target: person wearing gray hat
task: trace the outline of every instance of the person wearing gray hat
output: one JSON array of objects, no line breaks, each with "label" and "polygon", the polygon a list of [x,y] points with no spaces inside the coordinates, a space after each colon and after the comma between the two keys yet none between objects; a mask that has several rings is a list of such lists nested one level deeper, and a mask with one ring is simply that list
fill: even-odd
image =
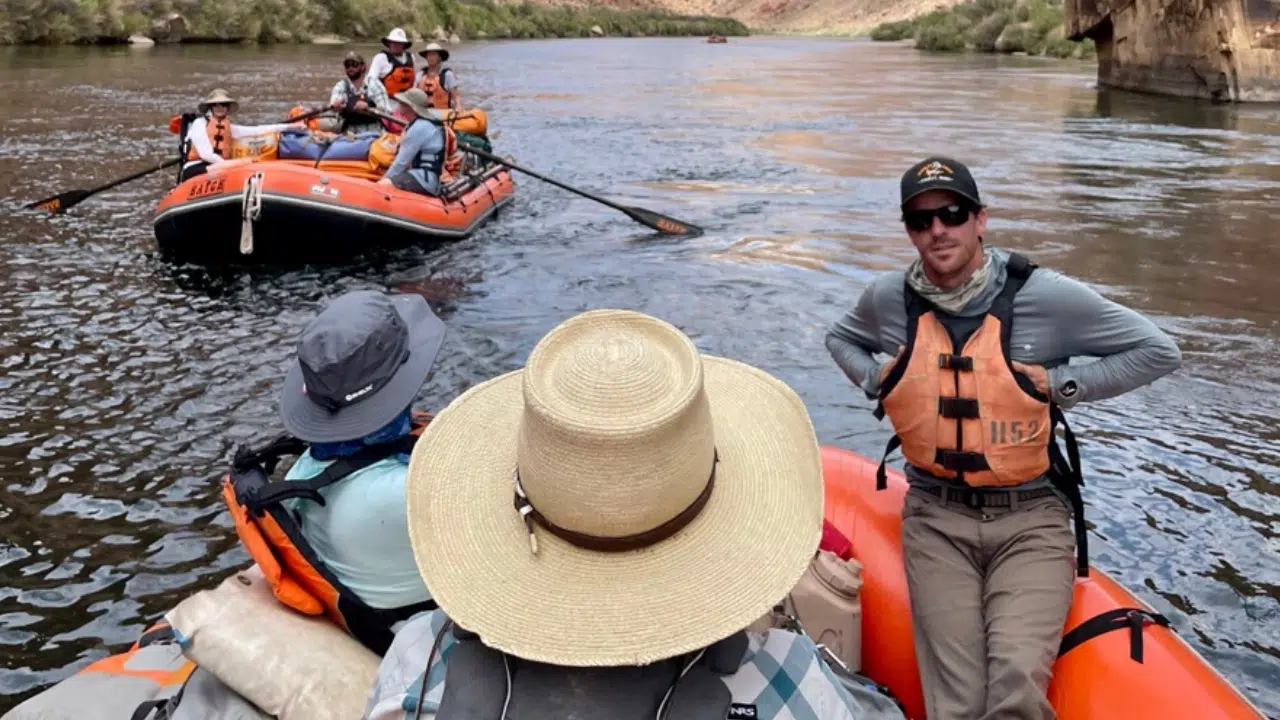
[{"label": "person wearing gray hat", "polygon": [[379,183],[391,185],[399,189],[429,195],[438,195],[445,164],[447,139],[441,126],[432,121],[429,96],[419,87],[395,94],[394,98],[407,112],[397,113],[397,118],[409,114],[410,119],[403,132],[395,158]]},{"label": "person wearing gray hat", "polygon": [[[1064,412],[1079,402],[1103,400],[1137,389],[1179,368],[1179,346],[1150,320],[1053,269],[1039,267],[1024,255],[987,243],[988,212],[971,171],[955,158],[933,155],[913,164],[900,178],[900,219],[918,255],[905,270],[878,276],[847,313],[830,327],[825,343],[840,369],[873,401],[876,418],[887,416],[895,431],[884,456],[901,447],[909,489],[902,512],[901,539],[919,671],[928,718],[1054,717],[1046,692],[1073,596],[1074,575],[1087,576],[1089,569],[1079,453]],[[877,479],[880,489],[888,482],[883,461]],[[1071,363],[1073,356],[1098,358],[1095,362]],[[1065,452],[1055,436],[1062,426]]]},{"label": "person wearing gray hat", "polygon": [[375,117],[364,113],[369,108],[389,115],[395,110],[383,84],[379,82],[367,82],[366,64],[362,55],[355,51],[349,51],[344,55],[343,64],[345,76],[335,84],[330,97],[330,107],[342,113],[340,118],[326,118],[319,123],[319,129],[334,132],[352,131],[357,134],[369,132],[383,132],[384,125]]},{"label": "person wearing gray hat", "polygon": [[[420,296],[357,290],[334,299],[302,332],[280,396],[280,416],[288,435],[257,451],[238,450],[232,476],[223,490],[245,548],[265,570],[278,599],[297,610],[312,615],[325,613],[377,654],[385,651],[398,625],[412,615],[436,606],[417,568],[408,535],[405,487],[410,453],[424,424],[410,406],[431,371],[445,337],[445,326]],[[284,455],[299,455],[281,482],[268,480],[271,470]]]}]

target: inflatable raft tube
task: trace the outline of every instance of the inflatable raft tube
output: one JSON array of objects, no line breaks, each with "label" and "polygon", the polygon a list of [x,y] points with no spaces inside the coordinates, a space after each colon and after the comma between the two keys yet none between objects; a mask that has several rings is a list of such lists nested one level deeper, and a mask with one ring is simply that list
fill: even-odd
[{"label": "inflatable raft tube", "polygon": [[[1169,720],[1176,718],[1203,720],[1248,720],[1265,716],[1171,629],[1151,622],[1129,623],[1129,618],[1148,619],[1154,610],[1095,567],[1087,578],[1076,579],[1073,605],[1063,631],[1069,638],[1089,637],[1058,657],[1048,695],[1061,720]],[[862,564],[862,672],[887,687],[902,701],[910,718],[926,719],[914,651],[908,593],[902,557],[900,514],[907,486],[902,474],[890,470],[887,490],[875,491],[876,462],[841,448],[823,447],[823,465],[826,488],[825,517],[851,541],[855,558]],[[1113,629],[1095,635],[1080,627],[1096,617],[1091,626],[1101,624]],[[1141,663],[1132,658],[1140,651]]]},{"label": "inflatable raft tube", "polygon": [[182,260],[248,262],[267,260],[304,260],[318,256],[359,252],[373,246],[398,246],[417,242],[456,240],[470,236],[511,200],[515,187],[508,169],[495,164],[452,182],[443,198],[400,190],[349,174],[353,160],[316,168],[309,162],[245,160],[225,163],[179,184],[162,198],[153,217],[154,232],[161,252]]}]

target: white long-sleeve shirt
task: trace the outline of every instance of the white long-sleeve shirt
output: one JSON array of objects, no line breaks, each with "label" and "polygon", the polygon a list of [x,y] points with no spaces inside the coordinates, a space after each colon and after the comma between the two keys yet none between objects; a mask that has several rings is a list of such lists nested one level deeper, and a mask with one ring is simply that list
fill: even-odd
[{"label": "white long-sleeve shirt", "polygon": [[[373,58],[369,65],[365,81],[367,83],[375,82],[380,83],[393,70],[392,65],[385,52],[380,51]],[[416,85],[421,76],[421,69],[418,65],[413,53],[407,51],[399,57],[402,61],[406,59],[412,64],[415,70],[414,85]]]},{"label": "white long-sleeve shirt", "polygon": [[[188,129],[186,139],[195,148],[200,160],[211,164],[225,159],[216,154],[209,139],[207,127],[208,123],[207,117],[201,117],[193,120]],[[271,132],[281,132],[290,127],[289,123],[260,125],[240,125],[233,123],[230,126],[232,139],[264,134]],[[189,161],[188,165],[199,161]]]}]

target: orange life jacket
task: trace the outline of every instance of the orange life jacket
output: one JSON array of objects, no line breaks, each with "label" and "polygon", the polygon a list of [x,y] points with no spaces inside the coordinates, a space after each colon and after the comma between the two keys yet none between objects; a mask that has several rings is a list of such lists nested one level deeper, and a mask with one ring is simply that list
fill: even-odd
[{"label": "orange life jacket", "polygon": [[[1067,496],[1076,512],[1077,541],[1081,549],[1079,561],[1087,564],[1078,453],[1073,435],[1058,407],[1025,375],[1012,369],[1010,348],[1014,299],[1037,266],[1019,253],[1009,254],[1006,283],[979,324],[968,336],[958,337],[939,319],[936,308],[907,284],[904,288],[907,316],[907,340],[902,355],[881,384],[875,414],[881,420],[887,413],[896,433],[886,447],[885,458],[899,446],[906,460],[917,468],[938,477],[957,480],[974,489],[1001,488],[1023,484],[1047,473],[1054,486]],[[1063,425],[1070,459],[1064,458],[1054,438],[1055,426]],[[885,488],[885,463],[882,459],[877,476],[877,489]],[[968,493],[978,503],[978,493]]]},{"label": "orange life jacket", "polygon": [[450,109],[453,104],[453,93],[446,89],[443,82],[444,74],[453,72],[448,68],[442,67],[438,75],[430,75],[425,70],[418,84],[419,88],[426,92],[430,99],[431,106],[440,109]]},{"label": "orange life jacket", "polygon": [[458,147],[456,134],[448,124],[441,125],[445,138],[444,161],[441,172],[441,183],[449,183],[461,168],[463,157],[458,151]]},{"label": "orange life jacket", "polygon": [[413,87],[416,70],[411,57],[407,62],[385,50],[380,52],[387,57],[393,69],[381,79],[389,96],[394,99],[394,95],[407,90]]},{"label": "orange life jacket", "polygon": [[[211,115],[206,118],[206,132],[215,154],[224,159],[230,159],[233,142],[231,130],[231,122],[229,117],[218,119]],[[192,143],[187,156],[188,161],[201,159]]]},{"label": "orange life jacket", "polygon": [[238,449],[231,473],[223,481],[222,492],[240,539],[272,587],[274,596],[287,606],[307,615],[325,615],[378,655],[384,655],[394,636],[391,626],[418,613],[437,608],[434,600],[394,609],[372,608],[338,580],[302,535],[300,525],[281,501],[298,498],[323,503],[319,490],[340,481],[359,470],[398,453],[409,452],[432,416],[415,412],[413,434],[387,444],[366,448],[332,462],[319,476],[306,480],[270,480],[270,476],[281,457],[300,454],[307,448],[304,442],[286,435],[258,450]]}]

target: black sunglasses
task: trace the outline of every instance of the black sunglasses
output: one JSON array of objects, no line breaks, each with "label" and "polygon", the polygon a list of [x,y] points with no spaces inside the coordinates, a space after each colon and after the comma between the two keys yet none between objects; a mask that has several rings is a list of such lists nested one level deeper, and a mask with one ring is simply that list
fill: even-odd
[{"label": "black sunglasses", "polygon": [[957,227],[967,222],[973,211],[972,207],[962,204],[954,204],[933,209],[903,211],[902,220],[907,227],[914,231],[920,232],[928,229],[932,226],[935,216],[947,227]]},{"label": "black sunglasses", "polygon": [[363,63],[355,61],[346,61],[343,63],[345,68],[353,68],[360,67]]}]

